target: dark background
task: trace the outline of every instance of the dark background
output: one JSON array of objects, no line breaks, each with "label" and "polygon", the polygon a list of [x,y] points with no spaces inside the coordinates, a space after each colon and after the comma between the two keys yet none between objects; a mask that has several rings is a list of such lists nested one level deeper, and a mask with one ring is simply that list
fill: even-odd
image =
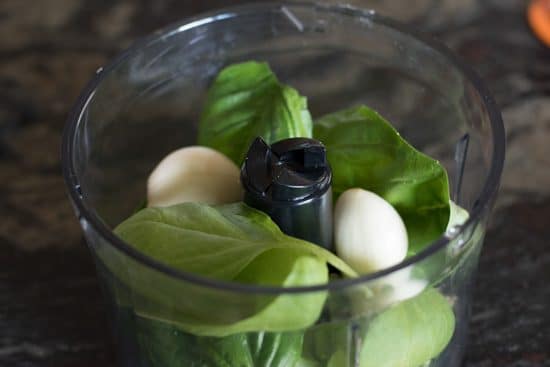
[{"label": "dark background", "polygon": [[[115,54],[135,39],[171,22],[208,9],[230,5],[241,1],[206,0],[202,1],[162,0],[93,1],[75,0],[0,0],[0,366],[12,367],[35,366],[75,367],[115,365],[109,329],[91,259],[84,244],[80,229],[65,194],[59,159],[60,134],[69,109],[87,80]],[[508,138],[507,161],[500,195],[483,252],[476,284],[466,367],[550,367],[550,51],[533,37],[525,20],[525,0],[450,0],[380,1],[354,1],[356,5],[373,6],[391,16],[410,23],[438,37],[476,69],[487,82],[503,112]]]}]

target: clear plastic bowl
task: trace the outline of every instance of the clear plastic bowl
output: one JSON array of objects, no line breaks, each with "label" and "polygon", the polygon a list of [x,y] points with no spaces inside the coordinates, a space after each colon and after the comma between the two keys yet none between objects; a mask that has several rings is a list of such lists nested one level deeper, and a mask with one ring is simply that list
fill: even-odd
[{"label": "clear plastic bowl", "polygon": [[[489,213],[496,195],[504,158],[504,133],[500,114],[487,90],[471,70],[438,43],[370,11],[294,2],[253,4],[216,11],[172,25],[135,44],[95,75],[73,110],[65,130],[62,155],[65,180],[111,308],[120,366],[175,367],[242,366],[271,367],[382,367],[459,366],[464,353],[473,280]],[[112,229],[136,209],[145,196],[146,176],[169,151],[195,143],[198,122],[206,91],[214,76],[227,64],[247,60],[267,61],[280,79],[306,95],[313,117],[362,103],[372,107],[392,122],[402,135],[417,148],[441,161],[448,171],[453,199],[471,213],[464,226],[453,228],[426,249],[397,266],[356,279],[338,280],[325,285],[299,288],[262,287],[211,280],[170,268],[136,251],[113,234]],[[276,300],[294,305],[294,311],[281,316],[292,326],[280,331],[269,325],[233,335],[196,335],[186,325],[194,322],[225,326],[244,321]],[[423,293],[414,292],[401,280],[413,276],[429,284]]]}]

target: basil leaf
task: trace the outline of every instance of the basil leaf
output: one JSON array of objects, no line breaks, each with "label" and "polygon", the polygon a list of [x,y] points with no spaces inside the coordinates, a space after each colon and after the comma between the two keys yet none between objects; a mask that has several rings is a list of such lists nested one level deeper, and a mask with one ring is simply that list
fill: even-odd
[{"label": "basil leaf", "polygon": [[297,364],[293,367],[322,367],[318,362],[305,358],[301,358],[301,359],[297,361]]},{"label": "basil leaf", "polygon": [[[304,339],[303,357],[321,363],[324,367],[336,351],[341,349],[343,350],[347,350],[351,341],[349,330],[352,320],[347,321],[341,321],[316,325],[310,328],[305,332]],[[345,363],[341,365],[346,365]]]},{"label": "basil leaf", "polygon": [[184,332],[169,324],[137,317],[136,322],[136,329],[138,342],[140,346],[141,358],[146,360],[152,367],[226,367],[231,366],[254,367],[252,358],[249,352],[245,334],[237,334],[222,338],[206,337],[198,337]]},{"label": "basil leaf", "polygon": [[197,336],[183,332],[168,324],[145,319],[140,318],[136,320],[138,340],[143,359],[147,360],[151,366],[156,367],[271,367],[292,367],[297,364],[301,354],[303,334],[299,332],[281,333],[241,333],[220,338],[214,337]]},{"label": "basil leaf", "polygon": [[307,108],[307,100],[294,89],[279,82],[267,64],[251,61],[232,65],[223,69],[218,75],[209,90],[199,125],[198,144],[211,147],[223,153],[240,166],[253,139],[260,136],[269,144],[286,138],[297,137],[312,137],[312,120]]},{"label": "basil leaf", "polygon": [[360,367],[418,367],[439,355],[445,348],[453,336],[455,325],[455,317],[449,302],[436,289],[428,289],[419,295],[398,304],[378,315],[370,324],[363,342],[360,357]]},{"label": "basil leaf", "polygon": [[450,215],[448,224],[446,230],[448,230],[452,228],[452,227],[459,226],[463,225],[469,218],[469,212],[451,200],[450,203]]},{"label": "basil leaf", "polygon": [[[115,230],[116,234],[145,254],[175,268],[214,279],[227,280],[236,280],[257,285],[280,285],[281,279],[277,274],[283,272],[286,280],[286,266],[278,266],[288,262],[292,254],[292,261],[304,256],[320,263],[325,269],[327,263],[351,277],[356,276],[355,272],[334,254],[317,245],[284,234],[266,214],[241,203],[237,203],[213,207],[205,204],[188,202],[168,207],[150,207],[142,210],[120,224]],[[257,262],[264,263],[272,262],[274,267],[268,271],[257,266]],[[305,284],[322,284],[327,282],[323,274],[321,283],[316,283],[314,278],[306,280]]]},{"label": "basil leaf", "polygon": [[[462,258],[469,258],[466,256],[461,256],[457,257],[455,251],[455,246],[447,246],[445,250],[441,250],[435,253],[431,254],[429,258],[418,263],[412,270],[413,278],[428,280],[433,284],[439,284],[441,280],[450,277],[451,273],[460,269],[458,262]],[[452,227],[461,226],[469,219],[469,212],[451,200],[450,201],[450,215],[448,224],[446,229],[447,233]],[[468,243],[460,246],[460,251],[470,248],[472,243],[478,243],[472,239]]]},{"label": "basil leaf", "polygon": [[[253,367],[292,367],[297,364],[301,357],[303,338],[303,332],[272,333],[258,332],[256,333],[249,333],[247,336],[248,345],[254,362]],[[236,364],[231,364],[231,366],[239,366]]]},{"label": "basil leaf", "polygon": [[409,253],[416,253],[441,235],[445,230],[449,217],[449,191],[446,170],[436,161],[409,145],[390,124],[374,111],[363,105],[327,115],[316,121],[314,125],[314,137],[323,142],[327,149],[327,155],[333,171],[333,191],[336,197],[349,188],[358,187],[375,192],[394,206],[401,216],[406,226],[409,239]]},{"label": "basil leaf", "polygon": [[[349,356],[346,355],[342,349],[340,349],[334,353],[329,360],[327,364],[327,367],[338,367],[347,365],[349,360]],[[359,366],[362,367],[362,365]]]},{"label": "basil leaf", "polygon": [[[373,318],[358,319],[354,321],[362,330],[356,339],[350,338],[342,338],[339,342],[333,341],[328,343],[335,334],[348,332],[351,321],[334,324],[331,329],[320,329],[321,333],[315,339],[324,340],[325,349],[332,353],[326,364],[327,367],[337,367],[348,364],[354,353],[348,351],[358,345],[360,349],[358,367],[418,367],[423,366],[442,352],[449,343],[453,335],[455,327],[455,319],[453,311],[447,300],[437,290],[430,288],[417,296],[404,301],[384,311]],[[304,344],[308,346],[308,333],[306,333]],[[325,351],[323,355],[323,361],[327,359]]]},{"label": "basil leaf", "polygon": [[[137,213],[122,223],[115,229],[115,233],[144,254],[171,267],[213,279],[265,286],[278,286],[287,287],[325,284],[328,280],[328,263],[349,276],[356,276],[355,272],[340,259],[330,252],[316,245],[284,234],[266,214],[239,203],[214,207],[197,203],[185,203],[163,208],[147,208]],[[152,273],[148,274],[142,269],[134,269],[134,265],[110,264],[113,269],[131,269],[126,272],[119,270],[119,275],[148,301],[139,303],[136,312],[142,316],[168,322],[194,334],[220,336],[249,331],[285,331],[306,328],[316,321],[323,307],[326,296],[326,292],[310,292],[302,294],[250,296],[246,295],[241,296],[221,291],[208,291],[184,282],[173,281]],[[174,299],[170,299],[170,295],[184,294],[186,299],[174,305]],[[229,310],[223,308],[224,301],[230,305]],[[239,305],[239,312],[234,311],[236,301]]]}]

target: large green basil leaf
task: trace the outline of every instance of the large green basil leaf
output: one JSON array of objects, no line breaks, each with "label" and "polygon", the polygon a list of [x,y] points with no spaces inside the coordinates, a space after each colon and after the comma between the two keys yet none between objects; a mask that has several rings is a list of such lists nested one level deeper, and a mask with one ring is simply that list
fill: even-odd
[{"label": "large green basil leaf", "polygon": [[303,334],[299,332],[275,333],[256,332],[252,333],[242,333],[221,337],[196,336],[182,331],[169,324],[137,317],[136,322],[137,339],[140,346],[141,358],[147,361],[154,367],[292,367],[296,365],[301,357]]},{"label": "large green basil leaf", "polygon": [[[321,247],[285,234],[281,231],[268,215],[241,203],[228,204],[215,207],[200,203],[189,202],[166,207],[154,207],[143,209],[120,224],[115,230],[116,234],[145,254],[175,268],[214,279],[225,280],[237,280],[241,282],[258,285],[281,285],[281,281],[288,278],[288,266],[301,257],[311,258],[311,274],[303,273],[300,278],[295,280],[296,285],[317,284],[324,284],[327,280],[326,267],[327,263],[351,277],[357,274],[337,256]],[[264,269],[264,265],[271,265],[270,269]]]},{"label": "large green basil leaf", "polygon": [[[316,245],[285,235],[266,214],[239,203],[214,207],[197,203],[184,203],[164,208],[146,208],[126,220],[115,229],[115,233],[144,254],[171,267],[213,279],[265,286],[293,287],[323,284],[328,281],[328,263],[351,277],[358,275],[340,259],[330,252]],[[168,322],[194,334],[218,336],[257,330],[274,331],[296,330],[308,327],[316,321],[323,307],[326,296],[326,292],[310,292],[299,295],[292,294],[272,295],[234,294],[175,281],[131,264],[113,263],[113,256],[103,256],[104,260],[109,262],[113,272],[145,299],[136,303],[137,313],[145,317]]]},{"label": "large green basil leaf", "polygon": [[[360,349],[359,354],[359,367],[420,367],[439,355],[449,343],[454,333],[455,327],[455,318],[452,308],[447,300],[437,290],[430,288],[417,296],[395,305],[379,314],[372,319],[355,320],[355,323],[361,325],[360,329],[363,330],[358,339],[348,338],[348,343],[338,343],[326,344],[326,349],[334,352],[325,366],[336,367],[347,365],[351,356],[349,351],[359,345]],[[331,336],[340,333],[349,332],[349,323],[336,324],[327,330],[329,334],[317,336],[317,339],[323,338],[330,340]],[[308,342],[306,334],[305,346]]]},{"label": "large green basil leaf", "polygon": [[447,346],[453,335],[455,327],[455,319],[453,311],[446,298],[434,289],[428,289],[419,295],[398,304],[380,314],[369,324],[367,332],[363,342],[360,357],[360,367],[418,367],[439,355]]},{"label": "large green basil leaf", "polygon": [[297,137],[312,137],[312,120],[307,108],[307,100],[294,89],[279,82],[267,64],[251,61],[228,66],[219,73],[209,90],[200,121],[198,136],[198,144],[211,147],[223,153],[240,166],[252,140],[260,135],[269,144],[286,138]]},{"label": "large green basil leaf", "polygon": [[444,233],[449,219],[449,191],[446,170],[436,161],[409,145],[390,124],[374,111],[363,105],[327,115],[316,121],[314,125],[314,137],[323,142],[327,149],[327,155],[333,171],[333,191],[336,197],[349,188],[360,187],[374,192],[381,196],[394,206],[404,221],[408,232],[410,253],[415,253]]}]

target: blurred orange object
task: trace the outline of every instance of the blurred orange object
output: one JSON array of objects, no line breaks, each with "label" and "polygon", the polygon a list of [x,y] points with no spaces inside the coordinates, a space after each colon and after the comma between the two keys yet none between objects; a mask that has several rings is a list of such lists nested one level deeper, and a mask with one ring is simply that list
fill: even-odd
[{"label": "blurred orange object", "polygon": [[527,11],[527,16],[529,24],[537,37],[546,45],[550,47],[550,0],[532,0],[529,5]]}]

